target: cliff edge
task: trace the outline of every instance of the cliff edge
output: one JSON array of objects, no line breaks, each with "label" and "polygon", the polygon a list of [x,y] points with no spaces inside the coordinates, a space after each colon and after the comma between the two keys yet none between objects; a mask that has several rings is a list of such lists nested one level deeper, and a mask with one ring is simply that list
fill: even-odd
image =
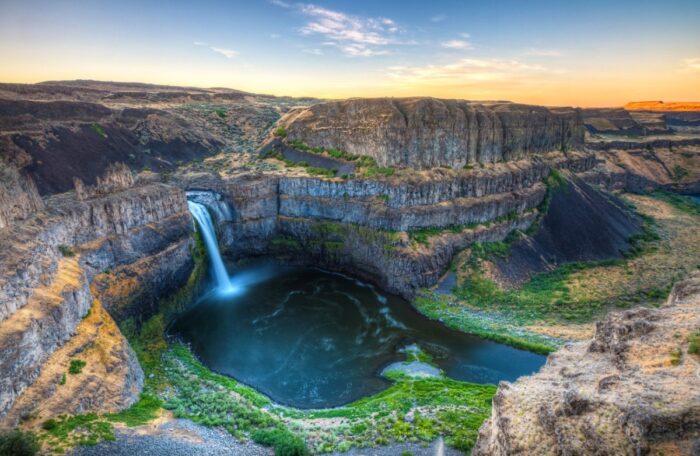
[{"label": "cliff edge", "polygon": [[290,112],[279,122],[287,131],[289,141],[301,141],[313,147],[338,148],[353,154],[373,157],[380,166],[395,166],[419,168],[446,167],[459,168],[475,163],[492,163],[517,159],[546,152],[575,149],[584,146],[584,128],[579,110],[569,108],[551,109],[546,107],[517,104],[506,102],[480,103],[462,100],[445,100],[430,98],[377,98],[373,99],[354,99],[316,104],[307,108]]},{"label": "cliff edge", "polygon": [[593,340],[569,345],[549,356],[547,363],[537,374],[519,379],[516,383],[502,382],[494,399],[491,417],[482,425],[473,456],[486,456],[522,454],[553,455],[567,454],[590,455],[691,455],[700,454],[700,358],[697,353],[700,342],[700,272],[695,272],[675,286],[666,304],[658,310],[638,308],[612,313],[597,325]]}]

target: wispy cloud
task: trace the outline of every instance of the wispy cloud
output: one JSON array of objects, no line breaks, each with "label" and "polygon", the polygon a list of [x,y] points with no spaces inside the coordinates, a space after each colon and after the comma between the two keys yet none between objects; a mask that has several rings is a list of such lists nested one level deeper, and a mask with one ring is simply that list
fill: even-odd
[{"label": "wispy cloud", "polygon": [[682,69],[686,71],[700,71],[700,57],[697,57],[693,58],[687,58],[683,59],[682,64]]},{"label": "wispy cloud", "polygon": [[274,33],[273,33],[268,36],[272,39],[276,39],[280,38],[281,35]]},{"label": "wispy cloud", "polygon": [[430,18],[430,21],[434,23],[438,23],[443,21],[447,19],[449,17],[445,14],[437,14]]},{"label": "wispy cloud", "polygon": [[281,0],[269,0],[271,4],[284,8],[291,8],[292,5],[289,3],[285,1]]},{"label": "wispy cloud", "polygon": [[236,51],[231,49],[217,47],[215,46],[211,46],[204,42],[196,41],[192,42],[196,46],[205,47],[214,52],[218,53],[224,56],[229,59],[232,59],[240,54]]},{"label": "wispy cloud", "polygon": [[318,56],[324,55],[324,53],[321,49],[315,48],[311,49],[304,49],[304,52],[310,54]]},{"label": "wispy cloud", "polygon": [[547,57],[561,57],[562,55],[561,51],[554,49],[527,48],[523,53],[524,56]]},{"label": "wispy cloud", "polygon": [[496,81],[515,81],[525,76],[543,73],[548,69],[540,65],[534,65],[515,60],[495,59],[473,59],[465,58],[449,64],[417,66],[395,66],[386,69],[385,73],[389,78],[406,83],[417,83],[427,85],[448,85],[452,86],[465,85],[472,85],[482,83],[490,83]]},{"label": "wispy cloud", "polygon": [[441,46],[445,48],[452,49],[463,50],[472,49],[472,45],[469,41],[463,40],[453,39],[455,40],[449,40],[441,43]]},{"label": "wispy cloud", "polygon": [[309,18],[308,22],[300,28],[300,33],[306,36],[319,35],[325,40],[324,45],[335,46],[346,55],[355,57],[359,56],[366,57],[389,54],[387,47],[392,44],[399,44],[396,35],[400,29],[396,22],[391,19],[382,17],[365,17],[352,15],[311,4],[297,4],[298,11]]}]

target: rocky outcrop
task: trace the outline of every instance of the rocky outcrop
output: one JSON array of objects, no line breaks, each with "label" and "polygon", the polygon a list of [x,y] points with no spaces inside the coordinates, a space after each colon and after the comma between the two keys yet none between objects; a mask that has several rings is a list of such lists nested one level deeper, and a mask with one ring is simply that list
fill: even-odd
[{"label": "rocky outcrop", "polygon": [[617,149],[603,150],[596,153],[597,157],[601,160],[599,166],[582,175],[588,182],[599,184],[611,189],[635,192],[648,192],[659,188],[687,194],[700,194],[700,146],[681,146],[674,144],[658,147],[654,147],[646,143],[636,143],[636,147],[628,149]]},{"label": "rocky outcrop", "polygon": [[20,174],[15,167],[0,158],[0,230],[11,225],[18,220],[23,220],[43,207],[43,202],[40,198],[36,187],[31,179]]},{"label": "rocky outcrop", "polygon": [[382,166],[396,166],[418,168],[446,167],[459,168],[475,163],[493,163],[534,156],[546,152],[579,148],[583,146],[584,130],[579,111],[572,109],[550,109],[539,106],[522,105],[504,102],[484,104],[460,100],[442,100],[430,98],[376,99],[355,99],[317,104],[306,109],[293,111],[279,121],[287,130],[287,140],[300,140],[313,147],[338,148],[353,154],[372,157]]},{"label": "rocky outcrop", "polygon": [[88,198],[107,194],[124,190],[130,188],[134,183],[134,178],[131,170],[124,163],[116,163],[108,166],[102,176],[97,176],[95,185],[86,185],[79,177],[74,177],[74,183],[76,198],[79,200],[84,200]]},{"label": "rocky outcrop", "polygon": [[589,341],[568,345],[549,357],[546,365],[535,375],[522,378],[512,384],[502,381],[493,402],[492,415],[481,427],[473,456],[490,456],[521,454],[554,455],[570,454],[587,455],[643,455],[652,454],[683,455],[696,454],[700,445],[700,358],[688,351],[688,338],[700,330],[700,273],[696,272],[675,286],[665,306],[658,310],[639,308],[613,313],[597,324],[594,338]]},{"label": "rocky outcrop", "polygon": [[[30,219],[0,232],[0,268],[3,272],[0,282],[0,417],[8,413],[13,404],[29,386],[40,378],[48,360],[55,351],[74,338],[78,327],[95,300],[104,298],[106,308],[121,317],[133,305],[148,309],[155,299],[183,282],[193,264],[189,252],[192,226],[184,194],[180,189],[155,183],[80,201],[71,194],[56,195],[48,200],[46,209],[36,214]],[[140,370],[121,335],[111,335],[116,347],[122,343],[124,349],[110,369],[122,372],[126,376],[118,386],[110,385],[110,390],[125,388],[122,405],[132,402],[137,396]],[[119,293],[105,291],[97,277],[111,276],[113,270],[122,288],[118,288],[112,281],[110,290],[119,289]],[[96,395],[91,401],[83,397],[79,410],[100,409],[101,404]],[[91,387],[84,391],[101,391]],[[109,324],[105,317],[100,324]]]}]

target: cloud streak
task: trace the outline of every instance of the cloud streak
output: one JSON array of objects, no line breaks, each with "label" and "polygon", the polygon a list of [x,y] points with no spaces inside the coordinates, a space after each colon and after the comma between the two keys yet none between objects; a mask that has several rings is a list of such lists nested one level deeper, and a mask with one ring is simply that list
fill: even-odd
[{"label": "cloud streak", "polygon": [[550,49],[528,48],[523,53],[524,56],[545,57],[561,57],[562,53],[558,50],[554,49]]},{"label": "cloud streak", "polygon": [[198,41],[194,41],[193,44],[200,47],[206,47],[210,50],[216,53],[220,54],[229,59],[232,59],[240,54],[238,52],[232,49],[223,48],[209,45],[207,43]]},{"label": "cloud streak", "polygon": [[396,66],[387,68],[385,72],[386,76],[393,80],[408,84],[433,85],[471,85],[501,81],[516,81],[521,78],[543,73],[548,70],[543,66],[530,64],[515,60],[497,59],[477,59],[465,58],[452,63],[439,65],[411,66]]},{"label": "cloud streak", "polygon": [[460,40],[454,39],[450,40],[440,43],[443,48],[462,50],[472,49],[472,46],[470,42],[465,40]]},{"label": "cloud streak", "polygon": [[683,69],[686,71],[700,71],[700,57],[697,57],[693,58],[687,58],[683,59],[682,64]]}]

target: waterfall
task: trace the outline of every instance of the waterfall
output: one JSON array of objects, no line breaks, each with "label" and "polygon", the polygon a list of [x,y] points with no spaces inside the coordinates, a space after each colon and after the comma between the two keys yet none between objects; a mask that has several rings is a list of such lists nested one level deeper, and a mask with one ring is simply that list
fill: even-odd
[{"label": "waterfall", "polygon": [[225,291],[232,288],[231,283],[220,253],[213,222],[206,206],[193,201],[188,201],[188,207],[194,219],[198,222],[206,247],[208,253],[211,260],[218,288]]}]

